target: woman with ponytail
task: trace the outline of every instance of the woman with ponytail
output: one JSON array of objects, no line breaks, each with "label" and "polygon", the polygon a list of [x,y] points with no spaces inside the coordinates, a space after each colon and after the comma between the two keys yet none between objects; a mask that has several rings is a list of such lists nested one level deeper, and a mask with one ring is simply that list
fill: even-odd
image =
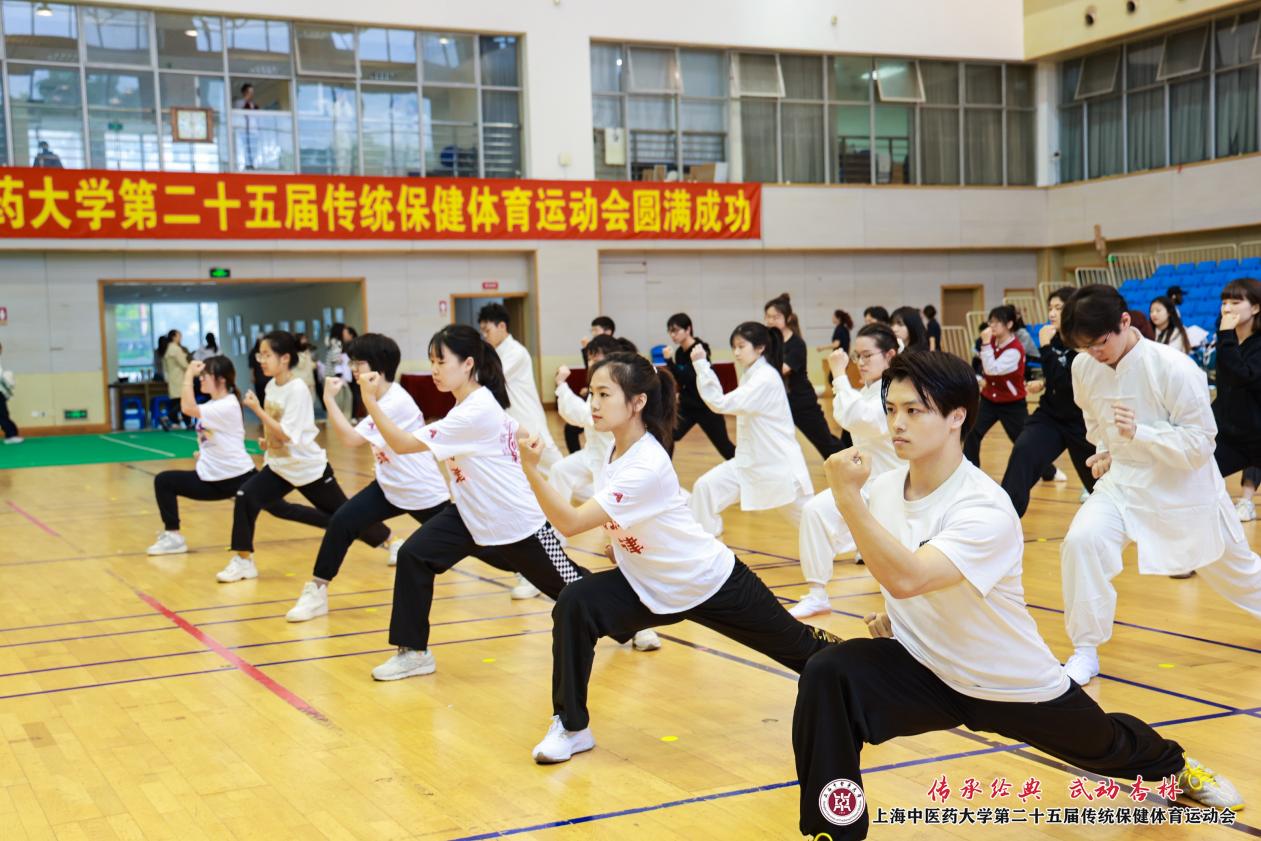
[{"label": "woman with ponytail", "polygon": [[783,361],[781,332],[755,322],[744,322],[732,332],[730,342],[736,360],[745,370],[736,389],[725,395],[702,347],[696,345],[691,354],[701,398],[714,412],[736,416],[736,456],[706,472],[695,483],[689,505],[700,524],[709,534],[719,537],[723,530],[721,511],[739,501],[743,511],[778,509],[797,527],[804,507],[814,494],[810,477],[792,422],[790,407],[779,371]]},{"label": "woman with ponytail", "polygon": [[786,390],[793,423],[813,445],[824,460],[842,448],[842,442],[831,431],[820,407],[818,397],[807,373],[808,363],[807,347],[801,337],[798,319],[792,308],[789,295],[785,293],[766,303],[764,310],[765,326],[781,337],[783,343],[782,360],[774,367],[783,374],[783,386]]},{"label": "woman with ponytail", "polygon": [[535,436],[520,448],[525,474],[545,515],[567,537],[602,526],[609,544],[605,552],[617,564],[613,569],[588,576],[562,590],[553,611],[553,718],[546,737],[532,750],[535,761],[544,764],[563,762],[595,745],[589,725],[587,693],[597,641],[604,635],[624,642],[638,632],[691,619],[800,673],[810,656],[839,639],[794,620],[764,583],[723,544],[705,531],[690,510],[670,459],[669,449],[676,418],[676,389],[672,376],[637,355],[613,353],[593,367],[590,383],[592,417],[597,430],[612,434],[615,443],[609,459],[595,479],[596,496],[575,508],[552,487],[538,470],[543,448]]}]

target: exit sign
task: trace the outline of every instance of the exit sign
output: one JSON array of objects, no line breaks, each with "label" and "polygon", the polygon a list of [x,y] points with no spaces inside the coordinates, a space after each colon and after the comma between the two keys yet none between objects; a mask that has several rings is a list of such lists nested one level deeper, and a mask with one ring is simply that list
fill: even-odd
[{"label": "exit sign", "polygon": [[88,411],[85,409],[66,409],[63,413],[65,420],[86,420],[88,417]]},{"label": "exit sign", "polygon": [[490,291],[497,290],[499,289],[499,281],[482,281],[482,289]]},{"label": "exit sign", "polygon": [[213,279],[226,279],[231,277],[231,272],[229,268],[211,268],[209,271],[209,277]]}]

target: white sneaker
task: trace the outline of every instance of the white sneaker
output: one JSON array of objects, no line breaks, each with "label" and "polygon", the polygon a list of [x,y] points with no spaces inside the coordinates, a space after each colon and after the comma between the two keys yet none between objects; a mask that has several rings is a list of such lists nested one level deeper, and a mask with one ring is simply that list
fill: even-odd
[{"label": "white sneaker", "polygon": [[812,590],[788,610],[791,616],[799,619],[822,614],[830,614],[832,609],[830,602],[825,594],[818,593]]},{"label": "white sneaker", "polygon": [[1100,673],[1099,662],[1097,652],[1093,650],[1077,650],[1064,665],[1065,671],[1074,682],[1083,686],[1089,683],[1091,679]]},{"label": "white sneaker", "polygon": [[540,764],[553,764],[568,761],[573,754],[591,750],[595,745],[594,738],[589,727],[579,731],[569,731],[565,729],[558,715],[552,717],[552,721],[547,735],[532,751],[533,759]]},{"label": "white sneaker", "polygon": [[321,585],[313,581],[307,581],[294,607],[287,612],[286,617],[287,622],[303,622],[328,614],[328,600],[327,585]]},{"label": "white sneaker", "polygon": [[151,556],[155,555],[180,554],[188,552],[186,542],[182,535],[176,532],[163,531],[158,534],[156,542],[147,549],[147,554]]},{"label": "white sneaker", "polygon": [[24,439],[22,436],[14,436],[3,439],[6,445],[14,445],[18,444],[23,443]]},{"label": "white sneaker", "polygon": [[1256,509],[1253,501],[1246,499],[1240,499],[1235,508],[1237,514],[1241,522],[1250,522],[1256,520]]},{"label": "white sneaker", "polygon": [[1052,481],[1057,482],[1067,482],[1068,478],[1066,474],[1062,470],[1057,467]]},{"label": "white sneaker", "polygon": [[1234,785],[1224,777],[1216,774],[1190,756],[1186,756],[1184,768],[1177,774],[1177,782],[1189,798],[1208,807],[1238,811],[1244,807],[1244,800]]},{"label": "white sneaker", "polygon": [[436,670],[436,660],[427,650],[423,651],[399,647],[397,653],[384,663],[372,669],[372,677],[379,681],[390,681],[430,674]]},{"label": "white sneaker", "polygon": [[388,565],[392,567],[397,565],[399,551],[405,541],[401,538],[396,540],[390,541],[387,547],[389,552],[389,558]]},{"label": "white sneaker", "polygon": [[252,579],[257,578],[258,572],[253,560],[243,558],[238,555],[234,554],[225,568],[216,575],[217,580],[222,583],[229,583],[245,579]]},{"label": "white sneaker", "polygon": [[651,629],[645,629],[637,632],[634,636],[632,643],[635,650],[642,651],[654,651],[661,649],[661,642],[659,637],[655,630]]},{"label": "white sneaker", "polygon": [[1090,496],[1090,491],[1083,489],[1079,497],[1079,502],[1084,503],[1088,500]]},{"label": "white sneaker", "polygon": [[525,600],[534,598],[540,595],[540,591],[521,574],[519,572],[516,577],[516,583],[512,588],[510,593],[512,600]]}]

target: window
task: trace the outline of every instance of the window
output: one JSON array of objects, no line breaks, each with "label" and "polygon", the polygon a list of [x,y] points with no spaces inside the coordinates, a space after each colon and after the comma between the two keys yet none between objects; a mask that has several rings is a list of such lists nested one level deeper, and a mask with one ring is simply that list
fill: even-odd
[{"label": "window", "polygon": [[481,85],[491,87],[511,87],[515,88],[520,86],[518,53],[518,39],[514,36],[480,36],[479,45],[481,68]]},{"label": "window", "polygon": [[666,172],[677,171],[677,139],[674,98],[667,96],[630,96],[627,100],[627,112],[629,132],[629,163],[633,180],[643,180],[645,172],[654,171],[660,165]]},{"label": "window", "polygon": [[914,183],[914,151],[915,147],[914,130],[915,117],[913,108],[890,105],[876,105],[874,119],[875,151],[874,161],[875,169],[875,183]]},{"label": "window", "polygon": [[364,84],[361,90],[364,175],[419,176],[421,171],[419,99],[416,90],[398,87],[374,86]]},{"label": "window", "polygon": [[246,76],[289,76],[293,73],[290,52],[290,26],[288,22],[272,20],[242,19],[229,19],[224,22],[229,72]]},{"label": "window", "polygon": [[923,102],[925,98],[918,62],[914,61],[881,59],[876,61],[876,67],[874,74],[880,99],[885,102]]},{"label": "window", "polygon": [[223,73],[223,48],[221,20],[216,17],[170,12],[159,12],[156,16],[156,30],[158,57],[158,67],[165,69],[197,70]]},{"label": "window", "polygon": [[1124,172],[1123,154],[1121,141],[1122,135],[1122,98],[1118,96],[1092,101],[1087,109],[1087,158],[1089,165],[1088,175],[1092,178],[1117,174]]},{"label": "window", "polygon": [[149,72],[98,70],[89,69],[86,75],[86,85],[89,126],[89,162],[93,168],[133,170],[159,170],[158,140],[154,107],[153,74]]},{"label": "window", "polygon": [[417,60],[416,33],[406,30],[368,28],[359,30],[358,50],[361,76],[364,81],[381,82],[415,82],[417,78]]},{"label": "window", "polygon": [[353,28],[299,23],[296,28],[298,72],[308,74],[332,74],[353,76],[356,72],[355,32]]},{"label": "window", "polygon": [[1007,157],[1007,184],[1012,185],[1032,185],[1036,182],[1035,159],[1036,140],[1035,125],[1034,70],[1033,66],[1008,64],[1003,68],[1005,73]]},{"label": "window", "polygon": [[519,178],[522,172],[520,141],[520,129],[519,98],[517,93],[486,90],[482,92],[483,150],[485,176],[497,178]]},{"label": "window", "polygon": [[1164,48],[1158,71],[1158,79],[1163,81],[1197,73],[1203,71],[1207,58],[1206,48],[1208,31],[1207,26],[1167,36],[1164,41]]},{"label": "window", "polygon": [[79,59],[76,7],[68,4],[33,2],[26,0],[4,0],[3,10],[6,56],[11,59],[31,59],[50,62],[77,63]]},{"label": "window", "polygon": [[766,99],[744,98],[740,100],[743,153],[743,181],[778,182],[778,140],[776,128],[776,102]]},{"label": "window", "polygon": [[1170,134],[1171,164],[1175,165],[1204,160],[1209,157],[1208,129],[1209,125],[1209,78],[1203,77],[1174,84],[1169,86],[1170,108]]},{"label": "window", "polygon": [[[163,73],[159,76],[162,108],[162,141],[166,170],[186,172],[219,172],[228,170],[227,127],[225,112],[227,93],[223,76],[203,76],[175,73]],[[174,142],[171,121],[172,107],[185,108],[206,108],[212,111],[212,140],[205,143],[182,141]]]},{"label": "window", "polygon": [[66,168],[84,168],[85,162],[80,81],[78,69],[10,64],[8,68],[8,82],[13,131],[14,164],[25,166],[62,166]]},{"label": "window", "polygon": [[775,55],[740,53],[737,57],[736,69],[739,86],[738,94],[745,97],[765,97],[780,98],[784,96],[784,84],[779,65],[779,57]]},{"label": "window", "polygon": [[830,134],[831,160],[835,163],[834,180],[839,183],[855,183],[868,184],[872,182],[871,139],[871,115],[869,106],[838,105],[830,108],[833,129]]},{"label": "window", "polygon": [[925,107],[921,109],[922,155],[923,184],[960,184],[960,137],[961,123],[958,105],[960,101],[960,81],[959,64],[952,62],[920,62],[925,92]]},{"label": "window", "polygon": [[1130,172],[1165,166],[1166,162],[1165,137],[1165,89],[1157,78],[1160,59],[1163,52],[1163,38],[1129,46],[1126,51],[1128,163]]},{"label": "window", "polygon": [[1079,100],[1112,93],[1116,90],[1121,51],[1115,49],[1092,55],[1081,61],[1082,69],[1078,78],[1075,98]]},{"label": "window", "polygon": [[593,92],[606,93],[616,93],[624,90],[623,71],[624,63],[621,46],[606,44],[591,44],[590,65]]},{"label": "window", "polygon": [[423,62],[422,71],[425,84],[449,84],[472,85],[476,82],[476,69],[474,40],[473,36],[444,33],[421,33],[421,46]]},{"label": "window", "polygon": [[674,50],[652,48],[632,47],[628,49],[629,61],[629,87],[631,91],[650,93],[675,93],[679,87],[679,74]]},{"label": "window", "polygon": [[836,56],[831,59],[833,72],[829,76],[829,97],[832,101],[849,102],[870,102],[870,84],[872,68],[872,60],[866,57],[846,56]]},{"label": "window", "polygon": [[965,86],[964,137],[965,167],[964,172],[965,184],[998,185],[1004,183],[1003,104],[1003,69],[1001,65],[966,64],[964,70]]},{"label": "window", "polygon": [[1215,77],[1215,157],[1224,157],[1258,151],[1257,123],[1258,89],[1258,67],[1253,52],[1258,36],[1258,12],[1250,13],[1217,20],[1215,31],[1215,63],[1218,72]]},{"label": "window", "polygon": [[297,85],[299,154],[299,168],[301,172],[332,175],[355,174],[359,172],[358,155],[356,95],[353,83],[328,81],[300,80]]},{"label": "window", "polygon": [[152,62],[149,39],[150,12],[124,9],[83,7],[83,34],[86,47],[86,55],[88,63],[103,63],[150,66]]}]

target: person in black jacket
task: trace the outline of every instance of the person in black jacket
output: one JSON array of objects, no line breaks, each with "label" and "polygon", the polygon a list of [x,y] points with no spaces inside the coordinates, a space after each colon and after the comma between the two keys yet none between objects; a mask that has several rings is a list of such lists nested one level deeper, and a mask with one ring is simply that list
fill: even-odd
[{"label": "person in black jacket", "polygon": [[808,377],[808,351],[800,332],[798,320],[792,309],[789,295],[785,293],[766,303],[764,310],[765,326],[769,329],[779,329],[784,338],[784,361],[782,367],[791,412],[794,423],[821,455],[824,460],[842,448],[841,440],[833,435],[819,404],[819,398]]},{"label": "person in black jacket", "polygon": [[1048,295],[1049,323],[1040,331],[1041,357],[1044,380],[1028,383],[1027,390],[1032,393],[1043,392],[1038,407],[1028,418],[1015,443],[1001,484],[1019,515],[1023,516],[1028,507],[1030,491],[1039,478],[1046,478],[1048,467],[1067,449],[1078,476],[1087,492],[1093,490],[1095,480],[1087,461],[1097,449],[1087,440],[1083,413],[1074,400],[1071,370],[1076,351],[1066,346],[1058,332],[1061,309],[1074,291],[1073,287],[1063,287]]},{"label": "person in black jacket", "polygon": [[678,387],[677,420],[673,440],[677,442],[698,424],[725,461],[734,458],[735,448],[730,439],[723,416],[712,411],[703,401],[697,388],[695,371],[691,359],[691,350],[698,343],[704,348],[707,358],[711,355],[709,346],[693,335],[693,324],[687,313],[677,313],[670,316],[667,322],[668,335],[675,349],[668,362]]},{"label": "person in black jacket", "polygon": [[[1249,278],[1229,282],[1221,292],[1222,314],[1217,337],[1217,395],[1212,407],[1218,429],[1215,456],[1220,472],[1226,477],[1246,468],[1261,468],[1261,281]],[[1251,490],[1245,480],[1244,496],[1235,508],[1241,520],[1250,521],[1256,517]]]}]

